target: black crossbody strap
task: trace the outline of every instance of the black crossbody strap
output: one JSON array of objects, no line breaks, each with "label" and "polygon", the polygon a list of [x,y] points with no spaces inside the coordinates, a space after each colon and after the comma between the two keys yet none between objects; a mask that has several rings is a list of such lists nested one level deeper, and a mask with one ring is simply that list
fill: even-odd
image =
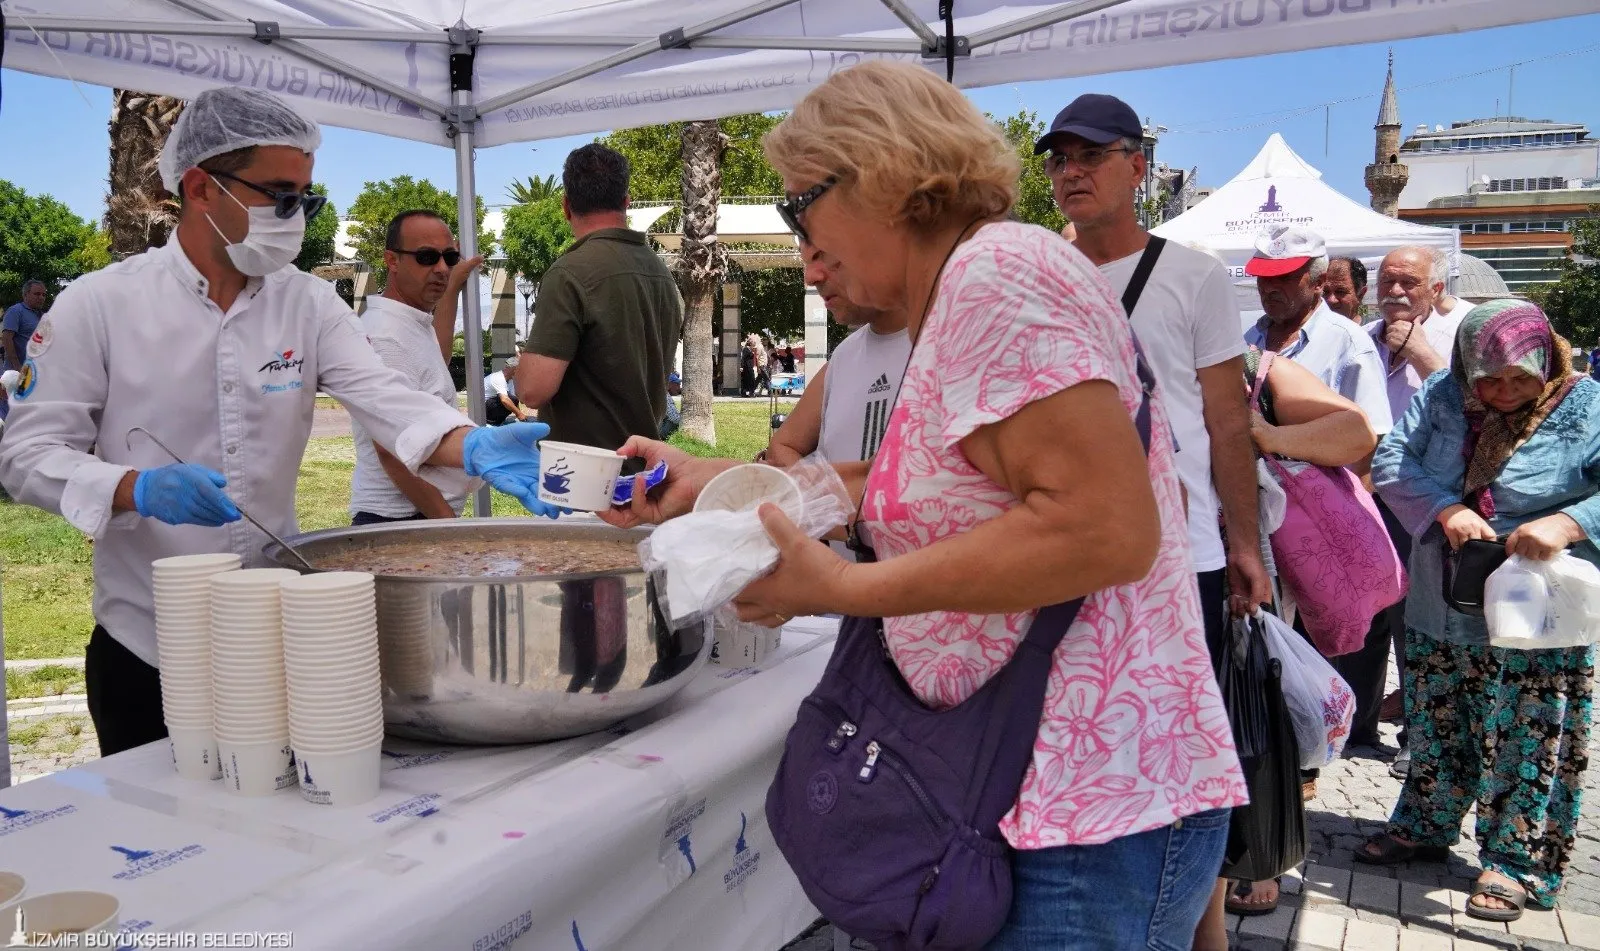
[{"label": "black crossbody strap", "polygon": [[1130,319],[1161,253],[1167,242],[1164,238],[1151,235],[1132,276],[1122,296],[1121,301],[1125,313]]}]

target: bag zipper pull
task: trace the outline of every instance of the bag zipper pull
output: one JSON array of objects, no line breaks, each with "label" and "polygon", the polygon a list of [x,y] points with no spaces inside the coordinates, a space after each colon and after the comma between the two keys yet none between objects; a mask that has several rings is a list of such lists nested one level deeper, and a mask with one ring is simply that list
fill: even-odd
[{"label": "bag zipper pull", "polygon": [[858,773],[858,781],[865,783],[870,782],[875,775],[876,765],[880,755],[881,747],[877,741],[871,741],[866,748],[866,761]]},{"label": "bag zipper pull", "polygon": [[939,865],[934,865],[924,877],[919,886],[918,892],[919,896],[927,894],[933,887],[936,882],[941,870]]},{"label": "bag zipper pull", "polygon": [[857,734],[857,727],[849,721],[842,721],[826,744],[827,748],[832,752],[837,753],[843,749],[849,738]]}]

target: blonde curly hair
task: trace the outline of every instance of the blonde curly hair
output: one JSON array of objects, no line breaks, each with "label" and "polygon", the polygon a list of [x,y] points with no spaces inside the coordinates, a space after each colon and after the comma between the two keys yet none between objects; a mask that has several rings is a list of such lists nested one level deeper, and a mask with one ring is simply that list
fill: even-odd
[{"label": "blonde curly hair", "polygon": [[766,136],[763,145],[768,161],[785,177],[813,183],[836,177],[854,207],[864,214],[917,229],[1007,214],[1016,202],[1021,165],[1014,150],[998,130],[959,90],[916,65],[872,60],[835,74],[806,96],[784,120]]}]

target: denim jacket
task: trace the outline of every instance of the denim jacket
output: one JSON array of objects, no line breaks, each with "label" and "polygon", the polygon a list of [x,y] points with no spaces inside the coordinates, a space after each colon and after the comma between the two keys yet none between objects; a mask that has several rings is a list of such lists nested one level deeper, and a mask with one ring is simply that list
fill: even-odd
[{"label": "denim jacket", "polygon": [[[1447,507],[1462,502],[1466,465],[1464,449],[1468,433],[1462,389],[1447,369],[1428,378],[1404,415],[1380,443],[1373,458],[1372,477],[1378,493],[1415,540],[1410,561],[1410,587],[1405,609],[1405,626],[1440,641],[1483,646],[1489,642],[1485,620],[1451,611],[1443,600],[1443,572],[1448,543],[1436,519]],[[1572,554],[1600,565],[1600,550],[1594,542],[1600,535],[1600,384],[1584,378],[1508,461],[1491,488],[1497,515],[1488,523],[1502,537],[1523,523],[1565,512],[1584,530],[1589,539],[1570,548]]]}]

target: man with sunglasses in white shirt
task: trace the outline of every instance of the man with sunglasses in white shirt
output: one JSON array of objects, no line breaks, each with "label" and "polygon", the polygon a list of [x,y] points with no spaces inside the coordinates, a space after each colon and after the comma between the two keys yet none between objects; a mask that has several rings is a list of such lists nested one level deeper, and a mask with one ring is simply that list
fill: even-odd
[{"label": "man with sunglasses in white shirt", "polygon": [[268,92],[224,86],[203,92],[189,103],[169,137],[159,163],[163,184],[182,201],[178,226],[168,244],[80,278],[65,290],[36,332],[0,450],[0,481],[16,500],[58,513],[94,540],[94,630],[85,653],[88,706],[105,756],[165,737],[151,586],[153,560],[176,555],[233,552],[248,565],[262,565],[266,536],[241,518],[242,508],[283,537],[296,534],[295,487],[319,389],[340,398],[354,419],[413,473],[432,467],[462,469],[519,498],[532,512],[558,514],[537,500],[539,423],[480,429],[434,395],[417,392],[376,357],[355,317],[328,283],[292,268],[308,219],[325,201],[309,191],[319,128]]},{"label": "man with sunglasses in white shirt", "polygon": [[[369,342],[383,364],[397,371],[414,391],[435,395],[450,408],[459,408],[456,389],[447,364],[453,344],[459,293],[471,270],[482,263],[482,256],[463,260],[448,223],[432,210],[407,210],[393,217],[386,231],[384,261],[387,277],[383,294],[369,299],[360,320]],[[378,444],[359,422],[352,423],[357,462],[352,476],[350,510],[353,525],[459,516],[475,483],[455,470],[432,470],[425,476],[411,473],[398,458]]]}]

